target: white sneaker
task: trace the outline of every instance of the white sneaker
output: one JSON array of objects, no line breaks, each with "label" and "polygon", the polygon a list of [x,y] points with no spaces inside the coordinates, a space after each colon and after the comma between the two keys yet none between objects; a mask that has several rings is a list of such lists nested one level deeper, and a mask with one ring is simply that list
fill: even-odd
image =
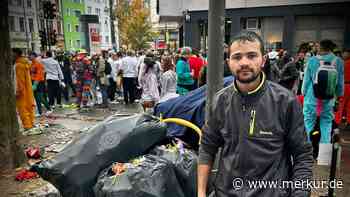
[{"label": "white sneaker", "polygon": [[53,111],[51,110],[47,110],[49,111],[46,111],[45,115],[49,115],[53,113]]}]

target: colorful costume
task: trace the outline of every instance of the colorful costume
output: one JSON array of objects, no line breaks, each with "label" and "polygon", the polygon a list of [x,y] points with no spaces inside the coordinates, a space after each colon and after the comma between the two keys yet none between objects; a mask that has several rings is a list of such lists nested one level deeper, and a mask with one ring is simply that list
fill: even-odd
[{"label": "colorful costume", "polygon": [[191,74],[190,67],[187,61],[181,59],[177,62],[176,66],[177,80],[177,93],[181,95],[184,95],[188,92],[193,89],[194,80],[192,78]]},{"label": "colorful costume", "polygon": [[[329,143],[331,138],[331,133],[333,117],[333,108],[335,103],[335,99],[325,100],[320,100],[315,98],[313,90],[313,82],[317,71],[320,65],[318,57],[313,56],[309,59],[306,67],[303,81],[302,92],[304,96],[304,110],[303,108],[306,131],[309,137],[311,131],[313,131],[315,126],[317,115],[317,106],[319,102],[321,108],[320,117],[320,124],[321,136],[320,143]],[[336,96],[338,97],[343,95],[344,74],[343,61],[339,58],[337,58],[334,54],[330,53],[329,54],[321,56],[321,59],[328,62],[332,62],[336,57],[336,68],[338,73],[337,88]]]},{"label": "colorful costume", "polygon": [[35,118],[34,109],[34,100],[32,86],[31,78],[30,74],[31,66],[29,62],[26,58],[22,57],[18,57],[20,58],[17,58],[15,63],[16,77],[16,106],[23,125],[24,129],[29,129],[33,127],[34,125]]}]

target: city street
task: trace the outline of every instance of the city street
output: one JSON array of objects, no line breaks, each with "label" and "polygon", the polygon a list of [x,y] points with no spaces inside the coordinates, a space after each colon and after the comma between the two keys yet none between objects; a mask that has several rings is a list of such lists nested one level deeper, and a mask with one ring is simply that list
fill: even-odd
[{"label": "city street", "polygon": [[[94,107],[93,108],[85,109],[81,112],[76,109],[66,108],[57,109],[50,115],[38,119],[38,123],[44,125],[41,134],[27,136],[23,135],[20,139],[24,150],[29,147],[39,147],[43,151],[42,153],[43,159],[52,157],[63,149],[70,142],[75,139],[78,139],[80,135],[85,134],[88,130],[90,128],[99,122],[103,121],[106,117],[113,115],[119,117],[131,116],[142,111],[141,105],[137,104],[126,106],[122,104],[111,104],[109,109],[102,109]],[[0,179],[0,191],[2,192],[2,196],[19,196],[54,197],[55,195],[45,192],[48,183],[40,178],[33,179],[21,182],[15,181],[15,171],[11,171],[7,172],[1,172]],[[55,188],[53,193],[58,192]],[[29,165],[24,165],[23,169]],[[17,173],[20,169],[16,169]]]}]

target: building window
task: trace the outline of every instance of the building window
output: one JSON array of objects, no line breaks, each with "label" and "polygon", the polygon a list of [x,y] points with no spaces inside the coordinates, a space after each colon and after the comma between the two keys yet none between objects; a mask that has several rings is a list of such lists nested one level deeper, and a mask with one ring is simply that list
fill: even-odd
[{"label": "building window", "polygon": [[88,10],[88,14],[91,14],[92,12],[92,7],[89,6],[87,9]]},{"label": "building window", "polygon": [[66,11],[66,15],[69,16],[70,16],[70,8],[67,8]]},{"label": "building window", "polygon": [[108,43],[109,43],[109,36],[105,36],[105,42]]},{"label": "building window", "polygon": [[45,29],[46,28],[45,25],[44,19],[41,19],[40,22],[40,29]]},{"label": "building window", "polygon": [[58,34],[61,34],[62,32],[61,30],[62,26],[61,28],[61,23],[58,19],[57,21],[57,26]]},{"label": "building window", "polygon": [[75,25],[75,31],[78,32],[79,32],[79,25]]},{"label": "building window", "polygon": [[34,24],[33,19],[29,18],[28,20],[29,32],[34,32]]},{"label": "building window", "polygon": [[76,46],[77,48],[81,48],[81,41],[80,40],[76,40]]},{"label": "building window", "polygon": [[68,33],[69,32],[71,32],[71,24],[67,24]]},{"label": "building window", "polygon": [[105,29],[107,32],[109,28],[107,20],[105,20]]},{"label": "building window", "polygon": [[75,10],[74,13],[76,17],[80,17],[81,15],[81,11],[79,10]]},{"label": "building window", "polygon": [[20,32],[25,32],[25,28],[24,19],[23,17],[20,17],[19,20]]},{"label": "building window", "polygon": [[16,0],[16,2],[18,6],[22,6],[22,0]]},{"label": "building window", "polygon": [[247,30],[254,30],[258,28],[258,22],[257,18],[248,18],[247,21],[247,25],[246,23]]},{"label": "building window", "polygon": [[14,32],[15,30],[15,20],[14,16],[9,16],[9,28],[11,32]]},{"label": "building window", "polygon": [[95,10],[96,15],[100,16],[100,10],[101,9],[97,8]]},{"label": "building window", "polygon": [[27,6],[28,8],[32,8],[32,0],[27,0]]}]

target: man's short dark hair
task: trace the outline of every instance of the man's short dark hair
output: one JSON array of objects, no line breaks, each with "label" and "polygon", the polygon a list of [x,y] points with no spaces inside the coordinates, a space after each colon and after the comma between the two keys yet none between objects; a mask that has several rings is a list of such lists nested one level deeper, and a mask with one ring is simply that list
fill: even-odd
[{"label": "man's short dark hair", "polygon": [[14,48],[12,49],[13,53],[14,53],[18,56],[20,56],[24,53],[23,52],[20,48]]},{"label": "man's short dark hair", "polygon": [[320,48],[325,51],[334,51],[332,50],[336,48],[336,44],[332,41],[328,39],[325,39],[321,41],[320,44]]},{"label": "man's short dark hair", "polygon": [[51,51],[47,51],[46,54],[47,57],[52,57],[52,52]]},{"label": "man's short dark hair", "polygon": [[36,58],[38,55],[34,52],[30,52],[30,56],[32,56]]},{"label": "man's short dark hair", "polygon": [[230,48],[233,43],[239,41],[239,42],[243,42],[247,41],[252,42],[258,41],[260,45],[260,50],[262,55],[266,54],[265,53],[264,46],[264,44],[260,36],[256,33],[252,31],[248,31],[244,30],[245,31],[242,31],[231,39],[231,42],[229,48],[229,55],[230,53]]}]

